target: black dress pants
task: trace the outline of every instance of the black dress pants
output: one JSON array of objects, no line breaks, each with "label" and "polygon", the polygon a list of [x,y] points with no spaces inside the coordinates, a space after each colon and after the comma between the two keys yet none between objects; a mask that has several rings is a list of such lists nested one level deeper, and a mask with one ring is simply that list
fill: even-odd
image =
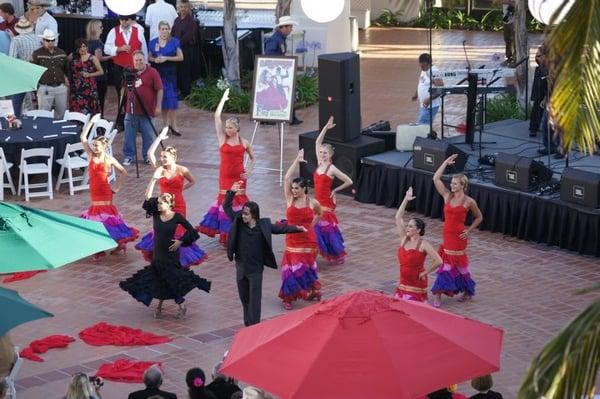
[{"label": "black dress pants", "polygon": [[262,285],[263,273],[259,272],[247,273],[243,265],[243,264],[236,262],[236,277],[239,297],[243,308],[244,325],[248,326],[260,323],[261,311]]},{"label": "black dress pants", "polygon": [[194,63],[194,46],[182,46],[182,50],[184,57],[183,61],[177,63],[177,79],[178,87],[180,94],[182,98],[187,96],[190,94],[192,81],[192,71]]}]

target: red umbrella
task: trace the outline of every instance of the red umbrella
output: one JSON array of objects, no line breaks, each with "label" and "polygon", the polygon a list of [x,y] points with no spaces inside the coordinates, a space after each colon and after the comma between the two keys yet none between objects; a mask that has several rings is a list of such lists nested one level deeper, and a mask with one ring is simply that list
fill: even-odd
[{"label": "red umbrella", "polygon": [[499,370],[503,331],[499,328],[434,308],[422,303],[394,299],[381,293],[370,291],[359,291],[344,294],[336,298],[240,330],[236,335],[220,372],[261,388],[282,398],[306,399],[351,398],[416,398],[450,385]]}]

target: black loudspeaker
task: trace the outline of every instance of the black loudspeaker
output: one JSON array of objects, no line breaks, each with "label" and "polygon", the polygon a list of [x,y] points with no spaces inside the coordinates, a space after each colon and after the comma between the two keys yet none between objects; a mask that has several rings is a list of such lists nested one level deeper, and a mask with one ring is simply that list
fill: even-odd
[{"label": "black loudspeaker", "polygon": [[560,196],[561,200],[587,206],[593,208],[600,208],[600,174],[570,167],[566,167],[563,171],[561,178],[561,187]]},{"label": "black loudspeaker", "polygon": [[362,135],[376,138],[383,139],[385,143],[385,151],[392,151],[396,150],[396,131],[377,131],[363,130]]},{"label": "black loudspeaker", "polygon": [[444,173],[450,173],[463,171],[469,155],[454,145],[442,140],[436,140],[420,137],[416,137],[413,146],[413,168],[435,172],[440,166],[446,158],[453,154],[459,154],[454,165],[448,167]]},{"label": "black loudspeaker", "polygon": [[495,166],[496,175],[495,180],[496,185],[520,190],[521,191],[528,191],[537,188],[551,180],[553,172],[542,163],[528,157],[504,153],[498,153],[496,157]]},{"label": "black loudspeaker", "polygon": [[319,77],[319,128],[322,129],[326,124],[330,116],[334,117],[336,126],[326,134],[329,139],[338,142],[350,141],[360,136],[361,124],[360,85],[360,67],[359,56],[354,53],[333,53],[320,55],[318,59]]},{"label": "black loudspeaker", "polygon": [[[361,158],[368,156],[377,154],[385,151],[385,144],[383,140],[362,135],[356,139],[345,143],[331,141],[326,138],[325,142],[330,143],[334,148],[334,153],[333,162],[335,166],[350,177],[356,185],[361,166]],[[313,173],[318,167],[315,150],[315,142],[319,132],[315,131],[299,135],[299,148],[304,150],[304,157],[307,162],[300,165],[300,175],[310,180],[312,186]],[[352,188],[342,191],[343,194],[352,195]],[[334,185],[336,186],[341,183],[336,179]]]}]

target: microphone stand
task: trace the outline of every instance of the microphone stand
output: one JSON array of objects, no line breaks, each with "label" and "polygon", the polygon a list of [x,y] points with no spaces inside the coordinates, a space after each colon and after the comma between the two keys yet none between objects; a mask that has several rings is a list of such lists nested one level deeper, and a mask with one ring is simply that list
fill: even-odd
[{"label": "microphone stand", "polygon": [[[429,73],[429,91],[430,95],[429,114],[429,138],[433,139],[437,138],[433,130],[433,105],[432,107],[433,99],[433,74],[432,70],[433,66],[432,45],[432,20],[433,4],[433,0],[426,0],[427,4],[428,20],[428,46],[430,58]],[[443,125],[443,119],[442,122]]]}]

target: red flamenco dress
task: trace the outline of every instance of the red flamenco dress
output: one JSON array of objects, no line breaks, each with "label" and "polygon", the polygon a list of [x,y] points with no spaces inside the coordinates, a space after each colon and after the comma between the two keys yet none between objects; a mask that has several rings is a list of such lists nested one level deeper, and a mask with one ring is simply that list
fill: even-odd
[{"label": "red flamenco dress", "polygon": [[245,171],[243,163],[244,159],[245,149],[240,140],[239,144],[235,145],[224,143],[220,148],[221,164],[220,162],[219,191],[217,200],[213,202],[197,228],[198,231],[210,237],[220,234],[220,243],[225,247],[227,240],[227,236],[231,223],[222,206],[226,193],[235,182],[239,181],[243,182],[240,188],[236,193],[232,205],[234,212],[240,211],[245,203],[249,201],[246,195],[247,180],[240,177]]},{"label": "red flamenco dress", "polygon": [[138,238],[139,232],[137,229],[129,227],[124,221],[118,210],[112,203],[113,192],[108,181],[108,177],[110,173],[110,166],[102,162],[89,161],[89,188],[92,204],[80,217],[86,219],[101,222],[104,226],[110,235],[119,245],[119,249],[124,249],[127,242],[133,241]]},{"label": "red flamenco dress", "polygon": [[[183,192],[185,181],[184,175],[178,174],[171,178],[168,178],[164,176],[159,179],[160,192],[174,195],[175,199],[173,211],[180,214],[185,218],[187,208]],[[179,252],[179,261],[182,267],[186,268],[195,265],[201,264],[207,258],[207,254],[196,243],[190,243],[190,245],[180,247]],[[147,233],[134,247],[142,252],[145,260],[149,262],[153,261],[154,235],[154,231]],[[177,239],[181,238],[185,232],[184,226],[178,225],[174,236]]]},{"label": "red flamenco dress", "polygon": [[314,295],[320,296],[319,292],[321,285],[318,279],[318,267],[316,261],[316,256],[318,251],[315,234],[311,227],[314,216],[313,210],[309,207],[298,208],[292,205],[288,207],[286,212],[287,222],[292,225],[303,226],[308,230],[306,233],[286,234],[286,244],[282,262],[282,284],[279,295],[283,302],[290,303],[298,298],[309,299]]},{"label": "red flamenco dress", "polygon": [[426,253],[421,250],[421,242],[420,238],[415,249],[405,249],[406,239],[398,249],[397,255],[400,266],[400,283],[396,290],[395,295],[396,298],[424,302],[427,300],[427,287],[428,283],[427,278],[421,279],[418,276],[425,270],[424,265]]},{"label": "red flamenco dress", "polygon": [[324,173],[320,174],[315,171],[313,175],[315,197],[320,204],[323,212],[321,218],[314,227],[317,242],[320,254],[332,264],[340,264],[344,263],[346,252],[345,254],[344,240],[339,228],[339,224],[335,212],[336,205],[331,197],[332,187],[334,178],[327,175],[327,172],[331,164],[326,169]]},{"label": "red flamenco dress", "polygon": [[468,241],[460,238],[460,234],[465,230],[465,223],[468,211],[464,206],[466,199],[460,204],[456,206],[450,206],[450,199],[444,204],[444,214],[443,243],[438,250],[443,262],[442,266],[438,268],[436,280],[432,289],[433,294],[444,294],[451,296],[462,292],[466,295],[471,296],[475,295],[475,283],[471,277],[469,270],[469,261],[466,252]]}]

